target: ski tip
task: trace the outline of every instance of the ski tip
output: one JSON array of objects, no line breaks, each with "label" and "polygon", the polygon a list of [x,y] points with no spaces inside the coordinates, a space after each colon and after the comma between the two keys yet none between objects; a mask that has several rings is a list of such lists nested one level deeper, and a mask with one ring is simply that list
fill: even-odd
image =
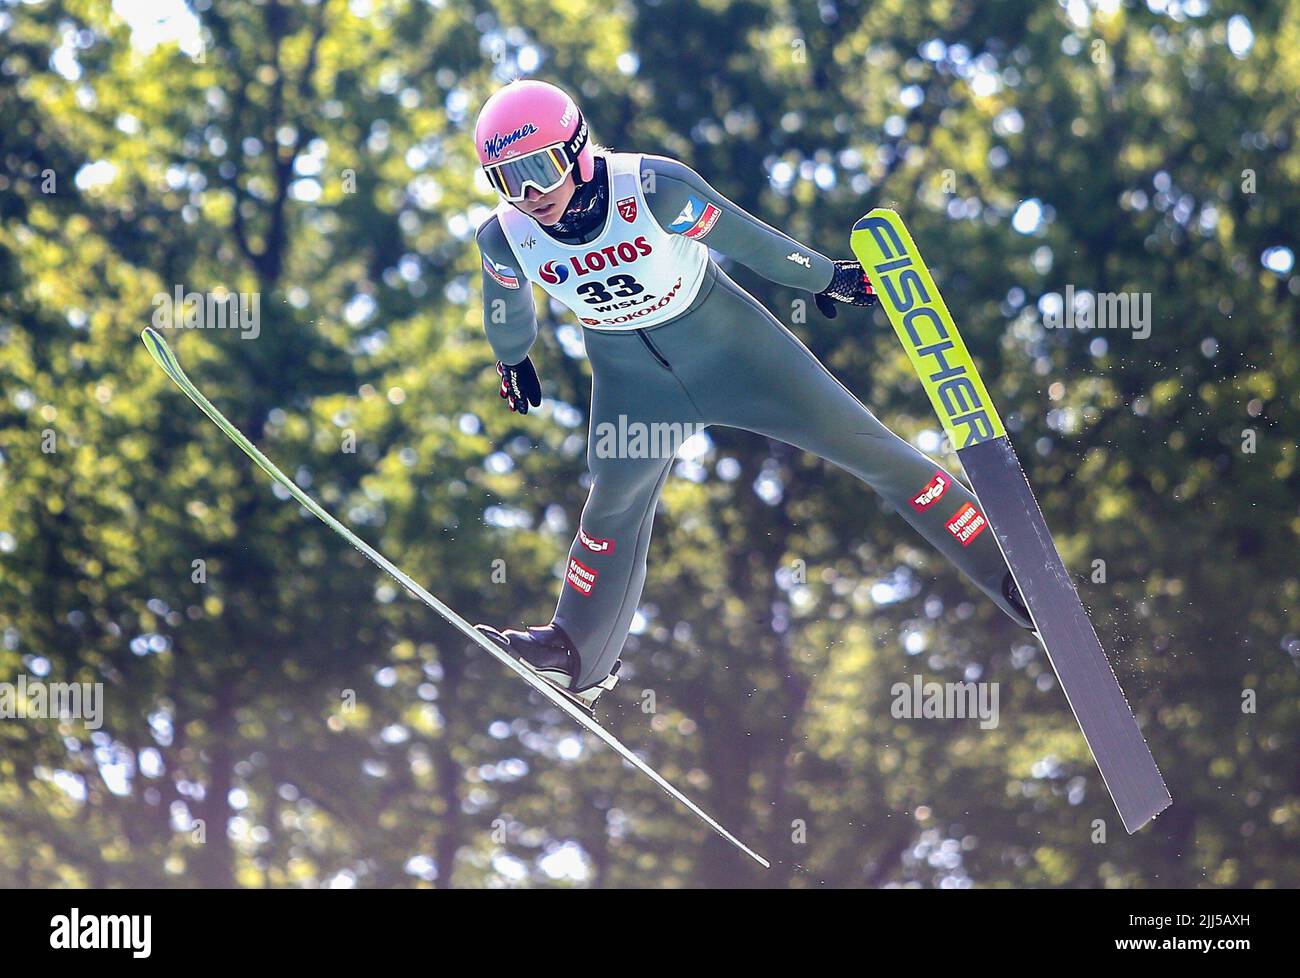
[{"label": "ski tip", "polygon": [[160,349],[166,349],[166,343],[158,333],[151,327],[145,327],[140,334],[141,340],[154,358],[158,360]]},{"label": "ski tip", "polygon": [[178,370],[179,366],[175,364],[173,356],[166,342],[160,334],[151,327],[145,327],[140,334],[141,339],[152,358],[157,364],[170,374],[173,374],[173,366]]},{"label": "ski tip", "polygon": [[898,220],[898,214],[891,208],[878,207],[873,209],[857,221],[853,226],[852,231],[858,231],[863,230],[870,226],[875,220],[881,218]]}]

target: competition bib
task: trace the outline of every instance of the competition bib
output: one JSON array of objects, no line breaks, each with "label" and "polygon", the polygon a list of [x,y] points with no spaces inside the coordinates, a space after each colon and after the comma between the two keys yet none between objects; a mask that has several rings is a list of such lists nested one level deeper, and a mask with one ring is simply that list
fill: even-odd
[{"label": "competition bib", "polygon": [[640,183],[641,154],[616,153],[605,156],[610,185],[610,204],[605,226],[598,238],[582,245],[567,245],[548,236],[540,225],[504,201],[496,210],[500,223],[524,276],[574,312],[585,328],[615,332],[658,324],[685,311],[699,291],[707,267],[708,247],[684,234],[670,234],[661,228],[646,204]]}]

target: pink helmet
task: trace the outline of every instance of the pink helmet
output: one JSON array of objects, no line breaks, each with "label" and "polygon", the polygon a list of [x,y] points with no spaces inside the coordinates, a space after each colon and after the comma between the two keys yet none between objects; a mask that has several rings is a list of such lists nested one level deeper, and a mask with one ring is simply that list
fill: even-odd
[{"label": "pink helmet", "polygon": [[585,183],[594,176],[594,155],[588,139],[587,123],[573,99],[557,86],[534,80],[517,80],[496,91],[485,103],[478,117],[474,136],[478,157],[494,187],[508,200],[523,200],[528,183],[545,193],[561,184],[576,163],[580,180]]}]

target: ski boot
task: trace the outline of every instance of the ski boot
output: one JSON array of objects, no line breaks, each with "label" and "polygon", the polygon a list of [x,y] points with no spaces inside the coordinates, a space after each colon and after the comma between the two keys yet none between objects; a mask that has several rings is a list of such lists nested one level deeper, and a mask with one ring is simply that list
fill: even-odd
[{"label": "ski boot", "polygon": [[579,654],[567,635],[558,625],[552,623],[547,625],[531,627],[524,631],[510,629],[502,632],[490,626],[479,624],[476,628],[499,645],[509,654],[555,688],[590,716],[594,716],[593,708],[598,696],[615,687],[621,660],[615,662],[610,675],[600,682],[582,690],[573,691],[571,687],[580,670]]},{"label": "ski boot", "polygon": [[1024,621],[1018,622],[1037,637],[1038,633],[1016,583],[1010,571],[1005,576],[1002,585],[1002,592],[1004,597]]}]

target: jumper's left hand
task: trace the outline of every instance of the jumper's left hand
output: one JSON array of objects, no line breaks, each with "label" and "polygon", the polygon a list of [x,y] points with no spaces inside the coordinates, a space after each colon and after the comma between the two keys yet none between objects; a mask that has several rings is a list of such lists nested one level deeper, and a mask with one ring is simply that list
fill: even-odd
[{"label": "jumper's left hand", "polygon": [[835,303],[849,304],[855,306],[869,306],[878,301],[874,289],[861,264],[853,260],[836,260],[834,277],[828,287],[814,296],[817,307],[826,318],[833,319],[837,314]]}]

